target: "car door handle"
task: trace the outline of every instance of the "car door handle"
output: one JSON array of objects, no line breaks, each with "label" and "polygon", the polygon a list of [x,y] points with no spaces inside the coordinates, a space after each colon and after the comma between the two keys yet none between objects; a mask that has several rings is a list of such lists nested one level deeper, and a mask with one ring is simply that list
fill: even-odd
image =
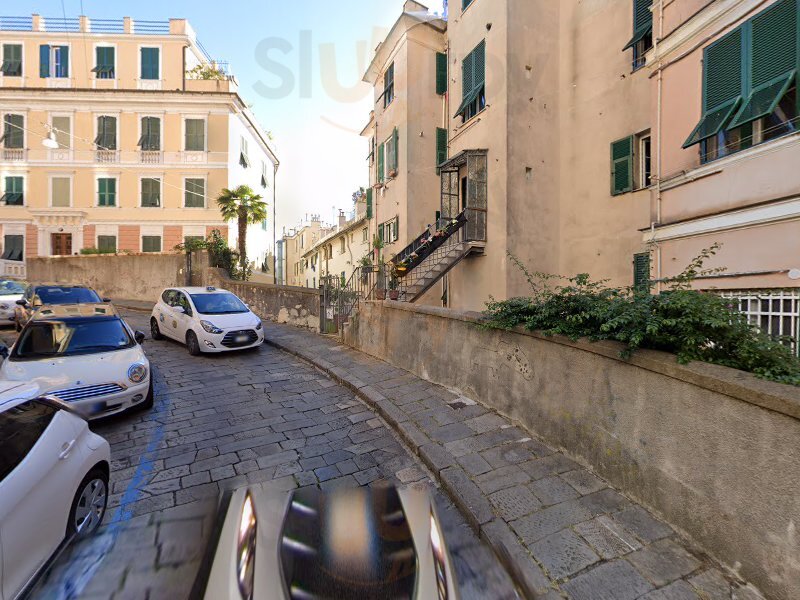
[{"label": "car door handle", "polygon": [[76,442],[74,439],[69,442],[64,444],[61,452],[59,455],[59,459],[62,460],[66,459],[69,455]]}]

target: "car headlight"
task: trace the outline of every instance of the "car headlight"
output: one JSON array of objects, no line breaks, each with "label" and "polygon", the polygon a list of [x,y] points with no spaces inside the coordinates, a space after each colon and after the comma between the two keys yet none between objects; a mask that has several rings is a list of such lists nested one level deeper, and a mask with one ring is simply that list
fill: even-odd
[{"label": "car headlight", "polygon": [[217,327],[212,323],[208,321],[202,320],[200,323],[204,330],[209,333],[214,334],[219,334],[223,333],[223,330]]},{"label": "car headlight", "polygon": [[439,600],[448,600],[448,589],[447,576],[445,564],[445,547],[439,527],[433,512],[430,513],[430,537],[432,552],[434,560],[435,571],[438,595]]},{"label": "car headlight", "polygon": [[259,331],[263,329],[263,325],[260,319],[256,327],[256,330]]},{"label": "car headlight", "polygon": [[241,595],[244,600],[249,600],[253,597],[257,525],[257,519],[251,495],[247,492],[244,502],[240,519],[239,531],[237,547],[237,576],[238,584]]},{"label": "car headlight", "polygon": [[128,377],[130,381],[137,384],[142,382],[147,378],[148,370],[146,366],[142,364],[134,364],[129,367],[128,372]]}]

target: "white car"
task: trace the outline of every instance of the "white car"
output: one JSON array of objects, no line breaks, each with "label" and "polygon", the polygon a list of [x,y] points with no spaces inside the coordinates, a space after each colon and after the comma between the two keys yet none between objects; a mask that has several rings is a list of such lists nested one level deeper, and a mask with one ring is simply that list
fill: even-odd
[{"label": "white car", "polygon": [[147,409],[153,407],[153,389],[149,362],[141,346],[144,339],[144,333],[133,331],[110,304],[80,304],[70,305],[42,306],[33,316],[23,329],[11,350],[0,348],[0,355],[8,355],[0,368],[0,380],[37,382],[43,394],[52,395],[75,406],[80,411],[93,419],[112,415],[131,409]]},{"label": "white car", "polygon": [[9,279],[2,279],[0,282],[0,325],[5,324],[12,324],[16,323],[17,302],[22,299],[26,286],[25,282]]},{"label": "white car", "polygon": [[0,382],[0,565],[1,597],[8,600],[24,596],[51,560],[72,540],[91,535],[99,526],[104,516],[107,502],[110,461],[110,449],[107,441],[91,432],[86,421],[75,413],[70,406],[54,398],[39,396],[39,388],[34,383]]},{"label": "white car", "polygon": [[225,290],[213,288],[186,287],[166,289],[153,309],[150,322],[152,339],[158,340],[167,337],[185,344],[192,355],[198,355],[204,353],[216,353],[257,347],[265,341],[262,322],[237,296]]}]

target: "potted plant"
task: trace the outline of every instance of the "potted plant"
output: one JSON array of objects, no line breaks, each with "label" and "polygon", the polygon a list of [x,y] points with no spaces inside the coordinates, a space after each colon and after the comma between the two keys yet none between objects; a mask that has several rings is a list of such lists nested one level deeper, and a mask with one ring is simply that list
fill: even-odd
[{"label": "potted plant", "polygon": [[398,282],[397,278],[393,275],[390,279],[389,284],[389,296],[390,300],[397,301],[399,297],[400,292],[398,288]]},{"label": "potted plant", "polygon": [[374,271],[374,268],[371,257],[368,255],[361,258],[360,263],[362,273],[370,273]]},{"label": "potted plant", "polygon": [[384,261],[382,255],[378,262],[378,268],[376,289],[375,292],[377,300],[385,300],[386,296],[386,269]]}]

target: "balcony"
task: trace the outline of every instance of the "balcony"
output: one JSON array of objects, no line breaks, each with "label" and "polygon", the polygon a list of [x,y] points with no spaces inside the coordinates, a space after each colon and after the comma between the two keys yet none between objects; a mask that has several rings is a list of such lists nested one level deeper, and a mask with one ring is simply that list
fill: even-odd
[{"label": "balcony", "polygon": [[23,162],[27,160],[27,150],[23,149],[9,148],[3,148],[2,151],[2,158],[4,162]]},{"label": "balcony", "polygon": [[95,151],[95,161],[99,163],[120,163],[120,155],[118,150],[108,150],[100,149]]},{"label": "balcony", "polygon": [[191,79],[187,78],[185,81],[185,87],[187,92],[218,93],[235,93],[238,89],[238,84],[234,76],[230,75],[226,75],[223,79]]},{"label": "balcony", "polygon": [[137,89],[144,91],[161,91],[163,88],[163,80],[157,80],[137,79]]},{"label": "balcony", "polygon": [[140,164],[161,164],[164,162],[163,153],[162,151],[140,151],[139,156],[139,160]]}]

